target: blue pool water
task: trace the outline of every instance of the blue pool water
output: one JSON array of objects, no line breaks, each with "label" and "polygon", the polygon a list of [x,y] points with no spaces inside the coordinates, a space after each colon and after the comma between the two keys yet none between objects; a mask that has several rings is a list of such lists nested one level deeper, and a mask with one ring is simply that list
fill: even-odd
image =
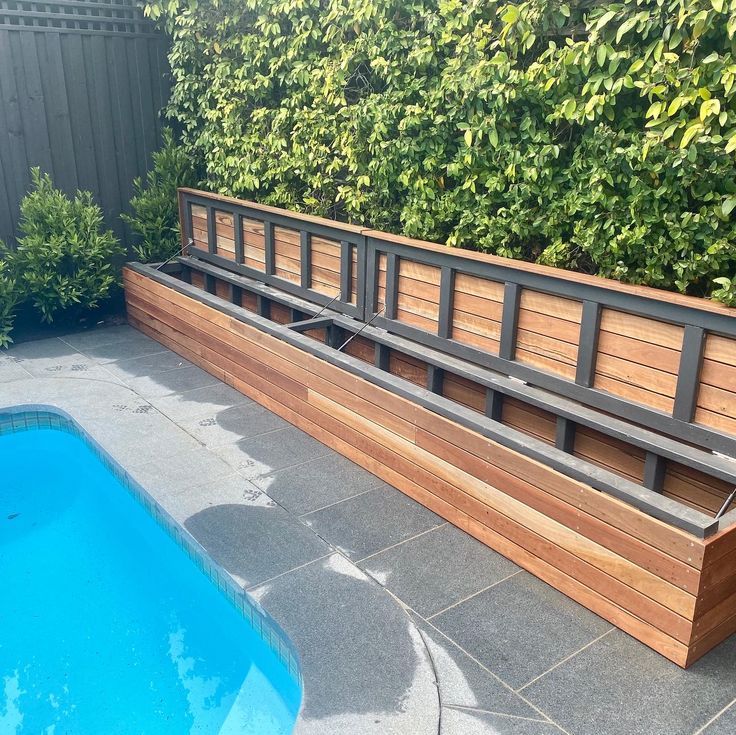
[{"label": "blue pool water", "polygon": [[60,430],[36,428],[0,436],[0,735],[183,735],[288,735],[292,730],[301,697],[299,684],[236,608],[121,483],[82,439]]}]

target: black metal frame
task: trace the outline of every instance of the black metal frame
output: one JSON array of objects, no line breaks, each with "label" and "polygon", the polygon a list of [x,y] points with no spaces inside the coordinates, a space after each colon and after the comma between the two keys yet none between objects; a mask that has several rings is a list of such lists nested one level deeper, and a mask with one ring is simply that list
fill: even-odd
[{"label": "black metal frame", "polygon": [[[375,313],[378,256],[382,253],[390,254],[392,260],[405,259],[437,267],[452,272],[477,276],[505,285],[499,356],[446,337],[392,319],[390,308],[374,322],[376,326],[413,341],[475,363],[606,412],[713,450],[736,456],[736,438],[692,422],[697,393],[699,369],[702,359],[703,336],[706,330],[736,338],[736,317],[595,286],[585,283],[459,256],[448,248],[446,252],[424,249],[367,236],[366,319]],[[600,312],[602,306],[686,327],[674,409],[671,414],[636,403],[592,387]],[[519,292],[523,288],[583,301],[579,356],[575,382],[514,361],[518,313]],[[452,306],[444,300],[439,318],[443,333],[452,334]],[[397,287],[387,276],[386,302],[391,305]]]},{"label": "black metal frame", "polygon": [[[378,328],[321,309],[318,313],[328,312],[333,323],[350,332],[360,332],[376,343],[376,366],[387,371],[390,349],[397,350],[442,370],[477,383],[487,389],[486,415],[500,421],[504,395],[508,396],[568,420],[573,423],[582,425],[638,447],[644,451],[685,465],[728,482],[736,482],[736,462],[674,439],[663,436],[648,429],[579,404],[564,397],[530,385],[516,379],[442,352],[427,348],[420,344]],[[314,304],[285,294],[262,283],[241,277],[207,264],[180,258],[179,263],[187,269],[194,267],[205,275],[213,275],[227,282],[243,284],[242,288],[305,313],[316,310]],[[314,318],[298,324],[314,323]]]},{"label": "black metal frame", "polygon": [[[327,328],[327,346],[339,347],[345,334],[363,333],[375,342],[375,368],[386,373],[391,349],[399,350],[428,363],[427,387],[431,394],[440,395],[446,373],[463,376],[487,388],[486,418],[499,423],[504,399],[508,395],[557,415],[556,449],[571,458],[576,425],[587,426],[642,448],[646,453],[643,488],[655,495],[661,491],[667,461],[675,461],[736,484],[736,463],[709,453],[713,451],[736,457],[736,438],[693,422],[705,336],[708,331],[736,338],[736,319],[727,314],[645,296],[501,262],[462,256],[455,251],[417,247],[371,231],[315,219],[183,189],[180,193],[184,217],[183,232],[192,243],[192,204],[203,206],[208,213],[207,250],[190,246],[191,261],[205,274],[205,290],[212,291],[212,275],[231,283],[233,302],[237,304],[235,288],[256,293],[259,316],[268,317],[271,300],[287,305],[292,311],[291,333],[317,328],[316,320],[303,317],[325,314],[318,324]],[[604,307],[685,327],[673,411],[669,413],[627,400],[593,387],[601,312]],[[575,379],[569,380],[515,361],[520,295],[524,288],[581,301],[582,311]],[[495,355],[451,339],[455,273],[477,276],[504,285],[504,294],[499,355]],[[440,293],[436,334],[396,320],[400,265],[402,259],[440,268]],[[311,237],[323,236],[340,244],[340,278],[338,295],[334,299],[311,289],[310,261]],[[299,284],[275,276],[274,225],[300,232],[301,278]],[[243,265],[242,220],[244,216],[264,223],[265,273]],[[236,261],[217,255],[215,212],[232,213],[235,232]],[[386,255],[386,291],[384,308],[377,310],[379,255]],[[352,304],[352,247],[357,252],[356,304]],[[723,517],[722,524],[736,515],[734,510]]]},{"label": "black metal frame", "polygon": [[[316,235],[335,241],[341,248],[341,275],[340,298],[332,304],[333,310],[361,319],[365,312],[364,300],[365,288],[365,238],[361,235],[340,227],[339,223],[332,225],[311,222],[298,217],[225,201],[219,199],[181,191],[180,195],[184,204],[185,221],[182,225],[187,242],[193,242],[192,221],[192,205],[199,205],[207,210],[208,232],[208,250],[189,245],[189,254],[218,267],[255,279],[321,306],[332,302],[332,298],[311,288],[310,256],[311,237]],[[275,253],[273,226],[280,226],[300,233],[301,277],[299,285],[275,275]],[[243,263],[242,222],[243,217],[264,223],[265,261],[265,272],[248,267]],[[237,262],[217,254],[215,212],[222,212],[232,215],[235,237]],[[357,248],[357,293],[356,304],[350,303],[351,283],[351,265],[350,246]]]},{"label": "black metal frame", "polygon": [[[657,464],[663,459],[672,459],[736,484],[736,463],[606,415],[558,396],[446,354],[427,349],[399,336],[354,320],[336,311],[325,311],[325,316],[289,325],[279,325],[148,266],[132,264],[132,269],[160,283],[289,343],[414,402],[588,485],[619,498],[653,516],[702,538],[709,536],[732,521],[735,510],[718,521],[659,494],[657,490]],[[571,436],[575,424],[586,425],[641,447],[653,455],[655,463],[645,472],[646,488],[570,454]],[[557,446],[553,446],[499,423],[501,399],[505,394],[541,407],[558,415]],[[183,265],[201,270],[263,297],[290,304],[307,315],[318,311],[314,303],[293,297],[260,282],[263,274],[258,273],[258,280],[233,274],[231,260],[223,271],[205,263],[181,259]],[[371,365],[300,333],[321,326],[340,328],[353,333],[362,332],[376,342],[376,365]],[[488,397],[485,416],[430,391],[438,386],[445,371],[466,377],[488,387]],[[433,367],[428,391],[388,372],[388,352],[391,348],[415,355]]]}]

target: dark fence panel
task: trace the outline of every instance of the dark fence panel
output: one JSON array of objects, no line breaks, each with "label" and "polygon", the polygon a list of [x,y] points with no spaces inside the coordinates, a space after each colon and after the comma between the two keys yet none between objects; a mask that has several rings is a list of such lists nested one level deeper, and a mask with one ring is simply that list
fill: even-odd
[{"label": "dark fence panel", "polygon": [[51,174],[58,187],[71,194],[78,188],[90,190],[104,210],[107,222],[127,246],[129,236],[119,217],[120,211],[129,211],[133,177],[145,174],[160,139],[161,126],[160,111],[168,98],[169,88],[165,38],[143,16],[132,0],[99,1],[77,0],[0,0],[0,238],[13,246],[17,230],[20,200],[29,187],[29,169],[34,165]]}]

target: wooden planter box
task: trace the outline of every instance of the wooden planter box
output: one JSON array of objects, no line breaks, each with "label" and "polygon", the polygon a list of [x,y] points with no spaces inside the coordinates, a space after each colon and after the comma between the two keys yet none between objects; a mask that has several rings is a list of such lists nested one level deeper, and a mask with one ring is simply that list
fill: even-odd
[{"label": "wooden planter box", "polygon": [[729,499],[736,481],[736,420],[733,415],[736,374],[736,322],[729,311],[708,302],[433,245],[199,192],[181,190],[182,240],[189,253],[161,270],[132,263],[124,271],[129,320],[134,325],[375,474],[680,665],[687,666],[736,630],[736,536]]}]

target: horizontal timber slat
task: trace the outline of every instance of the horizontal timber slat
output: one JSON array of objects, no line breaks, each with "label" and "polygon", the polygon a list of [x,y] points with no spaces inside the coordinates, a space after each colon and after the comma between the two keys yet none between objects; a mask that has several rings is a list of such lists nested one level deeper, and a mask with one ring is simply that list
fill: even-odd
[{"label": "horizontal timber slat", "polygon": [[[677,643],[683,643],[682,639],[687,639],[688,635],[688,622],[679,620],[684,616],[677,615],[671,617],[674,613],[669,613],[665,612],[668,608],[660,603],[658,607],[656,602],[646,595],[638,592],[623,581],[619,581],[618,584],[621,591],[623,604],[633,605],[632,600],[634,600],[639,607],[637,609],[640,614],[632,616],[637,618],[637,622],[634,624],[630,622],[628,624],[633,633],[636,629],[646,625],[641,618],[648,617],[653,621],[658,620],[661,626],[663,620],[669,620],[672,627],[668,634],[658,629],[655,629],[643,634],[639,631],[640,637],[647,637],[653,645],[657,645],[659,649],[672,657],[678,657],[682,663],[685,659],[685,655],[683,647]],[[321,407],[327,409],[327,413],[323,412],[320,422],[326,421],[328,417],[328,412],[332,417],[342,415],[346,418],[360,408],[359,403],[353,403],[350,408],[344,406],[345,396],[344,392],[333,393],[331,398],[320,393],[320,388],[315,387],[308,389],[308,396],[305,403],[310,404],[309,395],[316,396],[310,403],[314,405],[316,399],[317,409]],[[463,492],[454,486],[449,486],[452,478],[457,474],[450,470],[451,464],[442,462],[439,459],[430,459],[435,456],[433,453],[424,451],[423,455],[420,451],[419,456],[421,462],[425,462],[429,461],[431,466],[434,471],[445,475],[444,478],[439,476],[439,484],[437,479],[432,479],[425,473],[429,472],[434,478],[438,477],[427,469],[420,473],[417,469],[410,471],[415,472],[417,478],[422,478],[423,482],[434,487],[442,487],[447,493],[455,494]],[[649,593],[660,596],[663,601],[667,602],[683,612],[689,609],[688,605],[683,606],[684,602],[691,596],[686,595],[682,602],[677,602],[677,597],[672,597],[674,587],[666,587],[667,583],[663,580],[655,584],[654,588],[649,587],[653,580],[660,579],[650,572],[646,572],[641,576],[635,576],[635,578],[626,578],[629,582],[634,581],[635,584],[644,584]],[[410,439],[404,438],[393,432],[399,427],[395,424],[391,425],[393,430],[386,428],[380,428],[380,424],[381,420],[377,414],[374,414],[373,418],[380,423],[375,423],[369,418],[364,419],[375,427],[379,427],[371,430],[370,428],[365,429],[368,433],[368,439],[373,438],[375,443],[377,436],[384,444],[388,438],[390,440],[389,445],[396,445],[396,441],[411,443]],[[610,575],[602,571],[593,571],[598,568],[591,565],[589,561],[580,559],[573,552],[563,550],[557,553],[562,554],[555,564],[562,564],[561,558],[566,554],[570,555],[568,561],[578,574],[582,574],[581,570],[588,569],[587,575],[591,575],[587,580],[588,584],[596,585],[600,584],[594,581],[596,574],[603,574],[607,579]],[[294,373],[298,368],[295,362],[290,362],[288,366],[283,368],[286,372],[281,374],[280,381],[282,386],[287,386],[283,389],[296,399],[304,401],[304,393],[297,386],[303,387],[303,382],[306,377],[302,375],[298,380],[290,379],[290,382],[286,383],[281,382],[286,373]],[[526,542],[528,547],[536,549],[541,553],[540,548],[546,549],[545,554],[550,550],[549,545],[558,546],[551,540],[543,541],[539,535],[527,529],[526,531],[517,530],[517,533],[527,534]],[[601,606],[600,613],[604,613],[603,607],[607,607],[609,616],[616,619],[623,627],[627,623],[621,621],[627,618],[631,621],[632,617],[630,613],[626,613],[625,609],[617,604],[609,602]],[[258,366],[254,365],[255,370],[250,370],[251,374],[248,377],[250,381],[260,380],[262,384],[267,382],[275,385],[273,373],[268,371],[264,371],[264,367],[269,367],[264,363],[260,363]],[[265,340],[276,342],[281,352],[286,346],[274,339],[261,334],[256,330],[251,330],[256,333],[252,335],[255,341],[248,347],[249,359],[254,359],[253,352],[257,345],[263,345]],[[134,300],[139,300],[138,306],[133,306],[134,316],[139,322],[144,323],[146,310],[150,312],[150,308],[144,306],[146,300],[140,301],[138,295],[134,294],[135,286],[131,283],[134,287],[130,289]],[[618,556],[608,557],[604,554],[602,558],[599,551],[589,560],[593,560],[600,564],[606,564],[605,558],[615,558],[623,561],[625,566],[633,570],[638,569],[633,562],[629,562]],[[595,595],[600,596],[600,592],[595,593],[595,590],[571,576],[567,575],[568,585],[582,585],[585,589],[584,596]],[[487,506],[481,513],[476,509],[471,517],[476,523],[482,523],[482,518],[488,518],[488,513],[490,510]],[[210,319],[203,319],[201,327],[211,330],[215,329],[215,320],[211,318],[213,314],[209,314]],[[228,342],[217,341],[218,348],[223,351],[236,349],[231,345],[231,338],[228,338]],[[200,349],[198,354],[200,358],[210,357],[210,361],[214,359],[214,354],[217,350],[205,351],[210,348]],[[220,363],[220,365],[215,365],[217,372],[222,371],[224,374],[228,372],[228,367],[232,370],[237,369],[232,365],[228,365],[224,363]],[[476,497],[474,502],[472,499],[460,499],[455,501],[463,504],[467,507],[474,507],[474,503],[480,502]],[[304,362],[304,356],[297,350],[290,348],[296,353],[291,360]],[[519,503],[516,500],[496,489],[495,492],[500,496],[502,495],[508,499],[504,503]],[[403,456],[406,455],[407,446],[402,446],[401,452],[397,453],[397,458],[392,466],[397,466],[399,455]],[[508,519],[505,523],[512,523],[513,527],[518,529],[522,528],[517,522],[512,520],[509,516],[503,516]],[[237,332],[241,334],[245,333],[247,329],[244,324],[239,324]],[[546,529],[549,523],[556,523],[551,521],[546,521],[537,529],[540,530]],[[441,513],[443,506],[435,500],[433,504]],[[578,538],[574,531],[566,531],[570,538]],[[484,492],[488,492],[489,486],[482,482],[479,487],[485,488]],[[424,429],[422,429],[424,437],[431,436],[435,436]],[[172,308],[176,312],[181,313],[181,309],[174,303]],[[233,354],[243,356],[244,350],[235,350]],[[403,460],[403,464],[399,463],[402,467],[413,463],[408,460]],[[179,317],[171,315],[168,321],[170,324]],[[406,421],[404,421],[403,428],[403,433],[406,434]],[[444,508],[446,514],[451,514],[450,508]],[[655,591],[662,585],[666,586],[659,592]],[[525,549],[526,553],[530,553],[527,547],[523,546],[519,548]],[[232,321],[226,318],[222,323],[225,324]],[[414,409],[420,413],[427,413],[424,410]],[[398,413],[406,413],[403,407]],[[187,328],[186,322],[183,322],[183,329]],[[336,368],[332,368],[332,371],[342,372]],[[282,391],[278,391],[276,395],[283,395]],[[192,349],[193,345],[189,346],[190,351],[197,351]],[[621,570],[617,563],[614,568]],[[262,390],[266,388],[266,385],[261,385]],[[241,357],[238,357],[238,365],[241,361]],[[315,361],[311,359],[306,362],[311,363]],[[519,558],[525,554],[519,552]],[[384,396],[384,401],[381,405],[385,405],[385,400],[386,396]],[[540,519],[546,516],[539,514]],[[201,307],[209,311],[213,311],[205,307]],[[343,414],[348,410],[351,414]],[[561,524],[558,530],[564,528]],[[606,580],[601,577],[601,583]],[[306,415],[303,410],[299,413]],[[441,468],[447,466],[446,471]],[[398,437],[392,440],[391,436]],[[230,322],[231,329],[234,325]],[[414,464],[414,467],[419,467],[419,465]],[[407,468],[406,473],[412,468]],[[497,520],[501,523],[500,516]],[[542,547],[537,546],[542,542]],[[609,567],[610,572],[614,567]],[[150,313],[149,318],[154,317]],[[438,417],[432,417],[435,421]],[[372,430],[373,436],[369,436]],[[612,582],[609,580],[609,587]],[[220,329],[225,329],[225,327],[220,327]],[[172,339],[171,334],[168,339]],[[665,593],[665,589],[670,590]],[[363,402],[367,401],[364,397]],[[324,390],[324,384],[321,388]],[[608,555],[612,552],[606,552]],[[143,309],[139,308],[144,305]],[[512,533],[509,529],[508,533]],[[648,578],[649,582],[645,582]]]},{"label": "horizontal timber slat", "polygon": [[[736,480],[733,469],[729,462],[710,456],[698,455],[698,450],[694,450],[682,445],[678,445],[629,425],[621,425],[621,430],[616,429],[613,435],[626,442],[633,433],[642,441],[641,447],[648,452],[655,451],[678,461],[695,462],[691,467],[721,476],[732,482]],[[440,361],[433,364],[443,368],[439,373],[445,373],[444,367],[449,363],[450,370],[445,377],[451,381],[454,380],[452,373],[456,370],[458,376],[467,375],[472,382],[476,381],[485,386],[499,386],[497,379],[490,379],[492,374],[488,373],[488,379],[476,371],[466,363],[442,356],[432,350],[427,350],[400,338],[392,337],[385,343],[391,345],[395,342],[402,345],[408,354],[419,358],[427,357],[435,361],[439,355]],[[530,398],[537,395],[535,399],[537,408],[543,408],[551,404],[555,410],[575,421],[581,420],[585,423],[592,415],[571,404],[568,409],[549,393],[536,393],[530,388],[512,388],[514,381],[507,381],[502,390],[518,396],[525,402]],[[204,268],[208,272],[217,272],[219,277],[247,288],[253,287],[253,283],[246,285],[246,281],[236,276],[229,275],[224,271],[202,264],[196,267]],[[615,428],[616,422],[609,418],[601,417],[604,423],[600,425],[598,421],[594,421],[588,426],[607,432]],[[380,341],[384,340],[381,330],[375,331],[369,325],[364,333]],[[343,326],[349,330],[355,328],[346,321]],[[192,261],[183,261],[188,268],[192,268]],[[422,384],[423,377],[415,383]],[[437,377],[436,369],[432,380]],[[425,370],[427,362],[422,361]],[[275,298],[282,298],[276,293]],[[605,462],[598,465],[605,466]]]},{"label": "horizontal timber slat", "polygon": [[[247,393],[255,390],[297,424],[339,440],[345,454],[369,452],[372,470],[510,557],[523,558],[529,569],[683,665],[688,665],[736,626],[736,511],[726,504],[736,483],[736,319],[730,310],[706,301],[441,246],[194,190],[180,190],[182,245],[189,245],[189,258],[180,258],[181,282],[134,265],[126,274],[132,320],[184,349]],[[306,395],[276,388],[266,367],[307,390]],[[150,301],[151,286],[167,292],[161,303]]]},{"label": "horizontal timber slat", "polygon": [[[650,543],[657,543],[657,539],[661,534],[663,547],[667,549],[670,554],[686,560],[692,560],[693,554],[697,554],[698,547],[690,536],[666,524],[641,514],[631,507],[612,498],[591,490],[591,511],[596,513],[612,504],[617,510],[617,514],[627,517],[632,522],[629,528],[629,532],[635,535],[642,534],[642,539],[650,538]],[[580,504],[581,498],[579,494],[585,486],[571,480],[566,480],[571,486],[572,497],[576,498],[575,502]],[[539,471],[543,473],[542,477],[549,477],[546,473],[550,473],[559,478],[564,477],[554,471],[539,464],[535,464]],[[648,526],[647,530],[639,530],[642,523]],[[694,565],[698,564],[699,560],[695,559]],[[441,418],[431,414],[436,419]],[[194,308],[199,306],[197,301]]]}]

